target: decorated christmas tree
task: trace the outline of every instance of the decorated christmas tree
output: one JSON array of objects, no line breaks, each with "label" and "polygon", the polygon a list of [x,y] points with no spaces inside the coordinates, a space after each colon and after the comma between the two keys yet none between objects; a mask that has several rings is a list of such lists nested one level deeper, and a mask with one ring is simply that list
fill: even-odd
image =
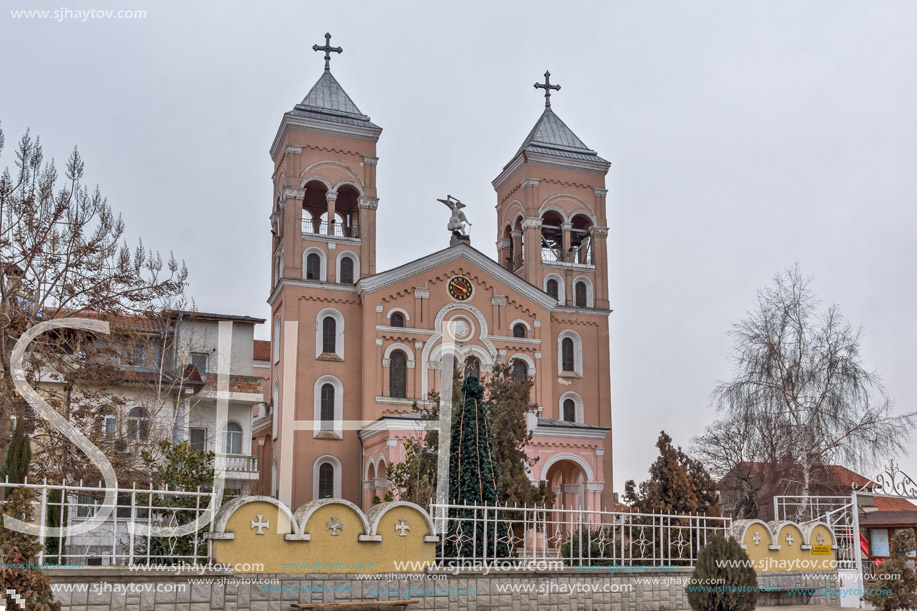
[{"label": "decorated christmas tree", "polygon": [[496,506],[499,494],[491,441],[491,434],[483,399],[484,389],[476,376],[468,375],[463,383],[461,392],[462,402],[454,408],[452,421],[449,478],[449,505],[477,506],[477,509],[460,507],[451,510],[448,532],[444,545],[445,558],[502,558],[508,555],[506,525],[495,522],[495,511],[480,509],[481,506]]}]

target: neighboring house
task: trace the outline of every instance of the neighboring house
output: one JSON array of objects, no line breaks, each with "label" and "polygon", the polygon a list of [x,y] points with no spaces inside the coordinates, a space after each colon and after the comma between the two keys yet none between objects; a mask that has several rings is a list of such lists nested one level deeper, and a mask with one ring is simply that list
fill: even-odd
[{"label": "neighboring house", "polygon": [[[75,396],[95,411],[98,429],[88,435],[115,463],[120,487],[149,483],[149,471],[140,460],[142,450],[154,452],[159,441],[181,442],[187,440],[195,449],[216,453],[215,467],[226,472],[226,488],[235,494],[247,493],[258,472],[258,459],[251,454],[251,407],[263,401],[263,375],[255,375],[253,359],[254,326],[265,321],[259,318],[174,310],[160,317],[119,316],[110,321],[113,352],[118,355],[110,376],[98,379],[99,388],[75,388],[67,392],[65,382],[50,372],[42,375],[39,391],[66,412],[70,407],[60,398]],[[223,427],[217,424],[218,349],[221,324],[227,335],[223,340],[228,348],[226,387],[227,411]]]},{"label": "neighboring house", "polygon": [[255,375],[263,377],[263,401],[254,406],[252,416],[252,453],[258,458],[260,469],[259,478],[252,483],[252,494],[271,496],[275,494],[275,487],[271,480],[273,446],[272,435],[273,407],[271,401],[270,383],[271,369],[270,357],[271,353],[271,341],[255,340],[253,347],[253,364]]}]

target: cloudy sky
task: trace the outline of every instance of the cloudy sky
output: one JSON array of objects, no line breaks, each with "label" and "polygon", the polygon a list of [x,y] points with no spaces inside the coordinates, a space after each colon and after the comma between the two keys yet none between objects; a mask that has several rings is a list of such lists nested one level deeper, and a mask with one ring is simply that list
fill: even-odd
[{"label": "cloudy sky", "polygon": [[[379,270],[445,247],[447,211],[434,200],[450,192],[468,203],[474,246],[495,257],[495,195],[490,184],[538,118],[544,98],[531,87],[547,68],[564,89],[554,96],[554,109],[584,141],[613,163],[608,178],[615,490],[628,478],[644,479],[662,427],[684,446],[714,418],[708,394],[731,370],[728,330],[776,272],[798,261],[826,303],[837,303],[862,332],[865,363],[881,373],[900,410],[916,409],[917,197],[917,71],[917,4],[911,1],[781,0],[550,2],[201,2],[8,0],[0,16],[0,120],[8,142],[2,165],[12,163],[11,146],[29,126],[59,163],[76,144],[86,159],[88,181],[99,184],[136,239],[185,259],[191,271],[191,294],[201,310],[266,316],[269,279],[270,145],[282,115],[303,97],[322,72],[322,58],[310,49],[329,30],[345,53],[333,59],[333,72],[363,112],[385,129],[379,144]],[[6,9],[95,10],[146,10],[143,19],[17,19]],[[917,459],[902,460],[917,475]]]}]

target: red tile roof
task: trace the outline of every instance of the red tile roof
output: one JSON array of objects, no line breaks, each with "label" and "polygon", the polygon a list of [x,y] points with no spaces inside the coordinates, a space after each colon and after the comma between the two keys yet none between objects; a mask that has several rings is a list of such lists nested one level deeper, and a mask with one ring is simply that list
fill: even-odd
[{"label": "red tile roof", "polygon": [[253,355],[254,360],[270,361],[270,350],[271,342],[264,340],[254,340]]}]

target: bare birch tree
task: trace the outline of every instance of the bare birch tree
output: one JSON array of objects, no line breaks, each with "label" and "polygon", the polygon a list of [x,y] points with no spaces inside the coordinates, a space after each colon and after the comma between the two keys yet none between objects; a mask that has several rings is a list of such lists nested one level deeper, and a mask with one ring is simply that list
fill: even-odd
[{"label": "bare birch tree", "polygon": [[[811,279],[803,276],[798,267],[793,267],[776,276],[772,285],[759,292],[756,306],[729,332],[734,340],[735,378],[716,387],[713,396],[714,404],[732,423],[719,430],[708,430],[708,437],[715,435],[725,442],[733,432],[746,436],[744,445],[732,446],[732,456],[739,456],[743,451],[777,461],[787,461],[799,472],[799,490],[804,499],[809,496],[816,467],[839,461],[851,466],[862,466],[902,451],[917,417],[915,412],[893,416],[891,401],[878,375],[864,366],[860,350],[861,331],[852,327],[835,304],[823,309],[810,287]],[[721,449],[730,451],[729,443],[720,443]]]},{"label": "bare birch tree", "polygon": [[[98,190],[83,185],[84,164],[76,148],[69,157],[62,181],[53,161],[45,161],[41,144],[27,133],[18,143],[12,172],[8,167],[0,176],[0,454],[9,442],[10,415],[31,418],[31,411],[14,389],[9,361],[14,343],[22,334],[40,322],[70,316],[90,315],[104,319],[124,314],[152,315],[172,306],[172,301],[181,296],[187,281],[187,269],[172,256],[165,263],[158,253],[146,250],[140,242],[132,251],[124,239],[125,226]],[[50,369],[65,378],[87,372],[90,365],[103,362],[86,351],[94,350],[111,355],[116,348],[111,343],[91,341],[84,333],[43,335],[34,341],[27,362],[28,374],[34,381]],[[3,150],[3,133],[0,129],[0,154]]]}]

